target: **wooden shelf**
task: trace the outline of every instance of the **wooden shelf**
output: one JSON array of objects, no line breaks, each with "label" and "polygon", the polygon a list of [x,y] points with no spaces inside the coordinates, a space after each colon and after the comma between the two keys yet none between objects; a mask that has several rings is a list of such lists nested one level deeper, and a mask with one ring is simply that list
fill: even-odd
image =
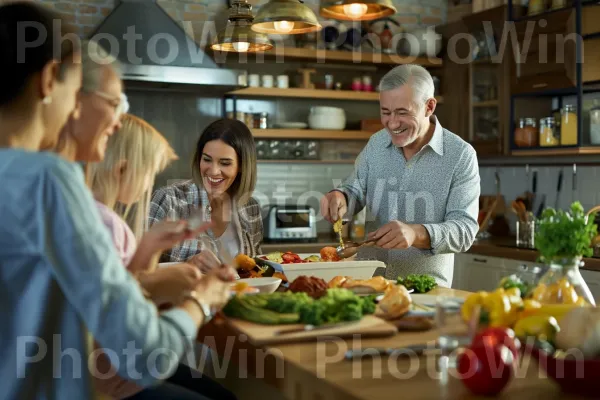
[{"label": "wooden shelf", "polygon": [[491,100],[487,101],[474,102],[472,105],[472,106],[477,108],[486,107],[496,107],[499,105],[498,100]]},{"label": "wooden shelf", "polygon": [[269,55],[276,56],[280,54],[287,59],[291,59],[314,60],[318,62],[335,62],[333,61],[348,63],[375,64],[387,65],[410,64],[417,64],[426,67],[441,67],[443,63],[441,59],[436,57],[429,58],[425,57],[414,57],[379,53],[365,52],[356,52],[333,50],[316,49],[294,48],[288,47],[279,52],[273,51],[264,54]]},{"label": "wooden shelf", "polygon": [[249,87],[226,93],[229,95],[252,97],[279,97],[298,98],[321,99],[353,100],[356,101],[379,101],[379,93],[375,92],[367,92],[335,90],[314,89],[294,88],[289,88],[285,89],[275,88]]},{"label": "wooden shelf", "polygon": [[255,138],[264,139],[319,139],[326,140],[330,139],[343,140],[367,140],[376,132],[362,131],[340,130],[323,130],[301,129],[252,129],[252,133]]},{"label": "wooden shelf", "polygon": [[563,147],[565,148],[558,147],[540,148],[532,149],[512,150],[511,154],[514,156],[561,156],[584,155],[595,155],[600,154],[600,146],[587,146],[585,147]]},{"label": "wooden shelf", "polygon": [[[379,101],[379,92],[368,92],[341,90],[307,89],[301,88],[289,88],[285,89],[275,88],[250,87],[241,89],[229,92],[226,95],[231,95],[247,97],[279,97],[296,98],[319,99],[343,100],[362,101]],[[443,96],[437,96],[438,105],[443,102]]]},{"label": "wooden shelf", "polygon": [[355,160],[295,160],[294,159],[290,160],[266,159],[259,159],[257,162],[267,164],[289,164],[293,163],[306,164],[354,164]]},{"label": "wooden shelf", "polygon": [[[299,60],[320,63],[340,63],[382,65],[417,64],[426,67],[442,67],[443,63],[442,59],[435,57],[416,57],[370,52],[330,50],[320,49],[312,49],[288,47],[280,47],[263,53],[253,54],[244,54],[244,57],[255,57],[260,60],[267,58],[276,58],[278,62]],[[215,62],[222,63],[228,60],[238,59],[239,55],[235,53],[216,52],[208,48],[207,50],[213,53]]]}]

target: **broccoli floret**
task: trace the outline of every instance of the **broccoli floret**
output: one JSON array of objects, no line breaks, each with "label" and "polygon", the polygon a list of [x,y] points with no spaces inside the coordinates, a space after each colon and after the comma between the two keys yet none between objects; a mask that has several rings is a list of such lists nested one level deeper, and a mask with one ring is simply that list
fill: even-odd
[{"label": "broccoli floret", "polygon": [[374,313],[376,309],[376,305],[375,301],[376,295],[371,295],[363,298],[362,299],[362,313],[366,315]]},{"label": "broccoli floret", "polygon": [[348,302],[344,307],[340,309],[339,316],[338,314],[339,321],[356,321],[361,319],[363,315],[362,306],[362,302]]},{"label": "broccoli floret", "polygon": [[323,316],[325,305],[318,301],[310,303],[303,303],[299,308],[300,319],[303,324],[308,324],[317,326],[330,321],[326,321]]},{"label": "broccoli floret", "polygon": [[296,293],[288,292],[284,292],[279,295],[268,298],[266,307],[267,309],[281,313],[297,313],[302,305],[313,302],[313,299],[303,292]]}]

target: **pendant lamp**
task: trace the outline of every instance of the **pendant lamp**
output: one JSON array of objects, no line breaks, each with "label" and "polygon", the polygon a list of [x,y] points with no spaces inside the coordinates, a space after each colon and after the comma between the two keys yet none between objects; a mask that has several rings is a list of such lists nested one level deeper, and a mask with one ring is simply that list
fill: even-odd
[{"label": "pendant lamp", "polygon": [[253,17],[252,14],[252,6],[245,0],[235,0],[230,9],[229,21],[225,29],[219,33],[215,42],[211,47],[214,51],[238,52],[242,53],[267,51],[274,47],[267,36],[252,30]]},{"label": "pendant lamp", "polygon": [[379,19],[385,17],[395,14],[397,10],[392,0],[321,0],[320,13],[321,16],[332,19],[350,21],[363,21]]},{"label": "pendant lamp", "polygon": [[269,34],[301,34],[320,31],[322,28],[314,12],[300,0],[270,0],[268,3],[260,7],[254,20],[252,27],[253,31]]}]

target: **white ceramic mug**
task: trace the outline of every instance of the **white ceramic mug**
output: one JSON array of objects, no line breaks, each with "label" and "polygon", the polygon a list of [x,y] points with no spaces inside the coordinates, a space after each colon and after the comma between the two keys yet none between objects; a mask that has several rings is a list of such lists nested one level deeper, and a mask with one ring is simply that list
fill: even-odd
[{"label": "white ceramic mug", "polygon": [[249,83],[248,81],[250,87],[260,87],[260,76],[257,74],[250,74],[248,78]]},{"label": "white ceramic mug", "polygon": [[279,75],[277,78],[277,87],[280,88],[289,88],[289,77],[286,75]]},{"label": "white ceramic mug", "polygon": [[262,86],[266,88],[272,88],[274,84],[274,80],[272,75],[263,75],[262,78]]}]

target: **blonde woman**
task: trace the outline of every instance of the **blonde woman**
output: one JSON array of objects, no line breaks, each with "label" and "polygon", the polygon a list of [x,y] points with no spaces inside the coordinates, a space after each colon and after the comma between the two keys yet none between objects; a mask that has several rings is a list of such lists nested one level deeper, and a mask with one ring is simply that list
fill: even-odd
[{"label": "blonde woman", "polygon": [[[155,249],[166,249],[172,245],[160,224],[146,231],[150,194],[156,175],[165,169],[177,156],[165,138],[147,122],[133,115],[125,114],[121,119],[121,129],[108,139],[103,160],[89,165],[87,169],[87,179],[104,222],[110,231],[115,245],[129,271],[136,275],[142,286],[156,304],[177,303],[181,295],[194,288],[201,276],[199,269],[191,264],[183,264],[161,269],[155,269],[160,252]],[[162,385],[144,390],[119,378],[99,382],[99,388],[105,393],[120,399],[170,398],[193,399],[200,393],[215,399],[232,399],[232,395],[208,378],[195,376],[194,383],[185,379],[197,373],[180,364],[173,377]],[[101,371],[109,367],[107,359],[99,358],[107,364],[98,366]],[[154,254],[146,249],[154,249]],[[165,245],[160,245],[161,239]],[[146,258],[151,253],[151,259]]]}]

